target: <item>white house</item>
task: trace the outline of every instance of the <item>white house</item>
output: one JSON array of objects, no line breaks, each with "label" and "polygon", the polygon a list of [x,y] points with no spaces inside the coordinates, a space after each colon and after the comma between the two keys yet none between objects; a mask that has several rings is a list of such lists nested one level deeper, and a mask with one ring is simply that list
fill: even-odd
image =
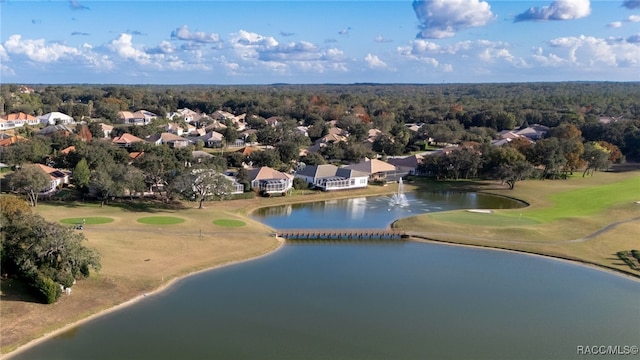
[{"label": "white house", "polygon": [[269,167],[261,167],[259,168],[249,169],[248,172],[251,187],[256,191],[263,194],[284,193],[293,187],[293,177],[292,175],[275,170]]},{"label": "white house", "polygon": [[339,168],[333,165],[327,164],[314,166],[307,166],[296,173],[294,177],[303,179],[311,186],[327,191],[362,188],[368,187],[368,182],[369,174],[355,170],[344,168]]},{"label": "white house", "polygon": [[154,144],[159,145],[167,144],[170,148],[183,148],[189,145],[191,142],[190,140],[168,132],[163,132],[161,134],[149,137],[147,141]]},{"label": "white house", "polygon": [[119,117],[125,124],[138,125],[145,125],[149,124],[153,120],[157,118],[157,115],[153,113],[146,110],[139,110],[135,112],[125,111],[121,111],[117,113]]},{"label": "white house", "polygon": [[47,125],[66,124],[72,124],[76,121],[70,116],[63,113],[57,112],[51,112],[46,114],[45,114],[38,117],[40,123]]}]

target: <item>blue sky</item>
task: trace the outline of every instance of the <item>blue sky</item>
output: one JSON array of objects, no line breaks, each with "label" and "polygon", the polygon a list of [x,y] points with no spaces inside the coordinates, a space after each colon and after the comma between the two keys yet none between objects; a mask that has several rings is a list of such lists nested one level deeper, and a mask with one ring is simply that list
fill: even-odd
[{"label": "blue sky", "polygon": [[481,0],[347,1],[156,1],[30,1],[0,0],[0,83],[214,84],[325,83],[377,82],[382,83],[449,83],[562,81],[640,81],[640,0],[486,1]]}]

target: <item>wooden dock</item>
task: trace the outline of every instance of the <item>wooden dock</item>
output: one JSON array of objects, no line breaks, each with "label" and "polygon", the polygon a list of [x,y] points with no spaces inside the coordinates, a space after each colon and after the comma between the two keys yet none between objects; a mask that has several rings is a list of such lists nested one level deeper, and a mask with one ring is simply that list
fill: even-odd
[{"label": "wooden dock", "polygon": [[406,233],[402,230],[396,229],[290,229],[277,231],[275,236],[290,240],[375,240],[396,240],[403,239],[407,237]]}]

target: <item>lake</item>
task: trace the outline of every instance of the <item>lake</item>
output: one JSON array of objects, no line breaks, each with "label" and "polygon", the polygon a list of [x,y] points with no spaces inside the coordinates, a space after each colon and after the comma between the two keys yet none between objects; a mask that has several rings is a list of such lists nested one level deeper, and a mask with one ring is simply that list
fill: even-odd
[{"label": "lake", "polygon": [[[640,346],[640,282],[587,267],[546,258],[508,252],[404,241],[371,241],[367,242],[298,242],[289,244],[270,255],[256,260],[194,275],[178,282],[169,289],[116,312],[103,316],[19,354],[16,359],[525,359],[579,359],[578,346]],[[453,208],[488,208],[486,201],[495,201],[496,206],[513,207],[521,205],[504,198],[487,198],[478,194],[450,193],[438,195],[407,194],[410,207],[390,207],[388,197],[365,198],[299,205],[264,210],[252,215],[275,228],[311,227],[385,227],[400,215]]]}]

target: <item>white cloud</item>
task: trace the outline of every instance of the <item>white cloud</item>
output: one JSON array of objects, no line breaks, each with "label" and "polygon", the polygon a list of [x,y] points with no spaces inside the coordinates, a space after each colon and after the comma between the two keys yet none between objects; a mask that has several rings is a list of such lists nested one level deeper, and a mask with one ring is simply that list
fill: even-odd
[{"label": "white cloud", "polygon": [[598,69],[610,69],[616,67],[638,67],[640,64],[640,60],[637,55],[640,51],[640,43],[633,42],[634,38],[633,36],[625,40],[615,41],[608,41],[605,39],[582,35],[578,37],[563,37],[554,39],[549,42],[549,46],[553,48],[556,52],[549,55],[544,55],[542,51],[539,51],[534,58],[543,64],[562,65],[567,64],[577,68],[587,71]]},{"label": "white cloud", "polygon": [[187,41],[192,41],[202,43],[215,43],[220,42],[220,38],[218,34],[214,33],[196,32],[192,32],[189,30],[187,25],[184,25],[171,32],[171,37]]},{"label": "white cloud", "polygon": [[385,37],[381,35],[377,35],[374,39],[374,41],[380,43],[384,43],[393,42],[393,40],[385,38]]},{"label": "white cloud", "polygon": [[44,39],[30,40],[32,39],[22,39],[21,35],[11,35],[4,44],[5,52],[24,55],[30,60],[38,62],[47,63],[55,62],[65,57],[71,57],[80,55],[80,51],[78,49],[57,43],[47,44]]},{"label": "white cloud", "polygon": [[526,11],[516,16],[514,20],[515,22],[524,21],[547,20],[570,20],[582,18],[587,16],[591,13],[590,0],[555,0],[550,5],[541,7],[531,7]]},{"label": "white cloud", "polygon": [[55,63],[60,61],[64,61],[84,66],[88,66],[96,70],[105,70],[110,69],[114,66],[108,56],[95,53],[90,45],[84,43],[80,48],[76,48],[57,43],[47,44],[44,39],[23,39],[21,35],[15,34],[10,36],[4,44],[0,53],[4,51],[4,55],[0,54],[0,61],[4,56],[14,55],[26,57],[28,60],[39,63]]},{"label": "white cloud", "polygon": [[279,45],[276,39],[272,37],[267,37],[256,33],[248,32],[244,30],[240,30],[239,32],[235,34],[232,38],[232,42],[246,46],[273,47]]},{"label": "white cloud", "polygon": [[9,57],[3,45],[1,43],[0,45],[0,78],[3,76],[11,76],[15,75],[15,73],[10,67],[5,64],[9,61]]},{"label": "white cloud", "polygon": [[622,22],[618,21],[614,22],[612,22],[608,24],[607,23],[607,27],[612,28],[618,28],[622,27]]},{"label": "white cloud", "polygon": [[421,31],[416,38],[439,38],[452,37],[459,31],[467,28],[484,26],[495,19],[495,15],[491,11],[490,6],[486,1],[472,0],[414,0],[413,7],[415,13],[420,23],[419,27]]},{"label": "white cloud", "polygon": [[381,60],[379,58],[377,55],[373,55],[369,52],[364,59],[370,69],[383,69],[387,68],[387,64]]},{"label": "white cloud", "polygon": [[282,44],[266,48],[260,50],[259,59],[265,61],[301,61],[316,60],[320,58],[322,53],[317,46],[308,42],[302,41],[297,43],[293,42],[288,44]]},{"label": "white cloud", "polygon": [[3,45],[1,43],[0,46],[0,61],[5,62],[9,60],[9,57]]},{"label": "white cloud", "polygon": [[481,66],[487,65],[489,66],[494,65],[497,67],[508,65],[515,68],[523,68],[528,66],[527,62],[520,57],[513,55],[509,49],[510,44],[498,41],[483,40],[471,41],[463,41],[444,46],[439,45],[423,39],[416,39],[408,46],[397,48],[398,54],[405,59],[431,65],[435,68],[440,70],[449,72],[453,70],[453,64],[461,62],[473,62],[479,72]]},{"label": "white cloud", "polygon": [[175,52],[175,46],[171,43],[167,41],[161,41],[161,43],[156,47],[147,50],[147,53],[152,54],[171,54]]},{"label": "white cloud", "polygon": [[624,21],[631,22],[640,22],[640,15],[631,15]]},{"label": "white cloud", "polygon": [[[242,63],[241,69],[247,72],[255,72],[259,69],[280,74],[289,75],[291,71],[295,69],[305,72],[323,73],[328,70],[340,70],[345,68],[343,54],[341,50],[333,48],[326,49],[308,41],[279,43],[275,38],[241,30],[231,35],[229,42],[230,46],[238,57],[233,63]],[[239,70],[233,65],[230,69],[238,74]]]},{"label": "white cloud", "polygon": [[116,53],[123,58],[132,60],[140,64],[146,65],[151,63],[151,56],[143,51],[135,48],[132,42],[132,35],[124,33],[122,33],[119,38],[115,39],[106,46],[111,50]]}]

